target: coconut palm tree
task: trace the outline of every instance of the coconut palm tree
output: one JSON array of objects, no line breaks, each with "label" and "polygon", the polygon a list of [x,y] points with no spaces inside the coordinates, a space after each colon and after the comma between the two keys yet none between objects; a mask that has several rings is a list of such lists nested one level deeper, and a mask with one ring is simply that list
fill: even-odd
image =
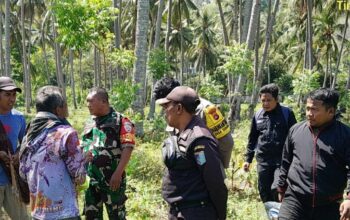
[{"label": "coconut palm tree", "polygon": [[194,60],[195,68],[201,70],[204,78],[206,75],[206,71],[214,69],[217,65],[218,61],[217,60],[217,54],[215,50],[215,33],[213,30],[214,22],[210,16],[207,10],[204,10],[202,15],[200,17],[195,23],[194,31],[197,38],[195,38],[195,46],[191,49],[190,53],[192,56],[192,60]]},{"label": "coconut palm tree", "polygon": [[[140,86],[139,87],[136,93],[136,99],[133,104],[133,110],[137,113],[143,118],[144,114],[144,95],[145,87],[144,89],[145,81],[146,70],[147,54],[147,41],[149,18],[149,0],[139,0],[137,6],[137,16],[136,31],[135,54],[136,60],[134,64],[133,74],[134,76],[133,83]],[[142,136],[144,132],[143,129],[143,121],[142,120],[135,122],[136,128],[136,133],[138,136]]]}]

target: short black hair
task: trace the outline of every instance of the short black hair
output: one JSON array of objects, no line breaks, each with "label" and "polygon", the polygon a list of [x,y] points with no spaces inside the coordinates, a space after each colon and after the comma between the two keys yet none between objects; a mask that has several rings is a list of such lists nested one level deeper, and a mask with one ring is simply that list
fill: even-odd
[{"label": "short black hair", "polygon": [[323,103],[321,104],[327,108],[325,109],[333,108],[337,109],[337,105],[339,101],[339,94],[337,91],[327,88],[320,88],[309,93],[307,97],[307,99],[322,101]]},{"label": "short black hair", "polygon": [[172,77],[163,77],[163,78],[157,81],[154,87],[153,91],[155,99],[155,100],[163,98],[165,98],[175,87],[180,86],[180,83]]},{"label": "short black hair", "polygon": [[109,98],[108,93],[105,88],[99,87],[94,87],[89,90],[89,94],[90,94],[94,93],[94,97],[95,95],[98,99],[103,101],[109,103]]},{"label": "short black hair", "polygon": [[63,96],[60,88],[55,86],[44,86],[39,89],[37,93],[35,103],[37,112],[44,111],[52,113],[55,113],[57,107],[63,107],[66,102],[65,98]]},{"label": "short black hair", "polygon": [[197,101],[196,99],[196,102],[191,104],[191,105],[188,104],[186,105],[182,103],[180,103],[188,113],[193,114],[197,113],[196,112],[197,107],[200,103],[200,102],[199,98]]},{"label": "short black hair", "polygon": [[259,92],[259,96],[260,96],[265,93],[267,93],[271,94],[277,101],[279,93],[279,89],[277,85],[273,83],[265,85],[262,87],[261,88]]}]

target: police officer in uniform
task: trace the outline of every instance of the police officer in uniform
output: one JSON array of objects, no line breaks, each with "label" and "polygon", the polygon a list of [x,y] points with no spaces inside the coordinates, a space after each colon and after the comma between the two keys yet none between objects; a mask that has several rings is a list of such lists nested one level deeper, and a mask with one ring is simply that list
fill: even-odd
[{"label": "police officer in uniform", "polygon": [[87,167],[87,173],[90,178],[89,186],[85,193],[85,203],[84,212],[87,220],[98,220],[103,219],[103,203],[105,204],[108,213],[109,219],[118,220],[122,220],[126,219],[125,202],[127,198],[125,194],[126,186],[125,170],[131,155],[133,149],[135,145],[135,128],[131,121],[110,107],[106,90],[102,88],[94,88],[89,91],[87,98],[88,106],[90,113],[93,117],[87,122],[84,128],[82,147],[85,153],[91,153],[94,157]]},{"label": "police officer in uniform", "polygon": [[211,220],[226,219],[227,195],[227,189],[224,180],[224,175],[221,161],[219,155],[217,142],[201,119],[195,115],[195,110],[200,102],[199,97],[193,89],[185,86],[179,86],[174,89],[164,98],[157,100],[157,104],[161,105],[164,110],[167,123],[178,130],[177,134],[166,139],[162,149],[163,157],[166,167],[163,179],[162,192],[163,198],[166,200],[170,207],[168,216],[170,220],[180,219],[189,220]]},{"label": "police officer in uniform", "polygon": [[[226,120],[218,107],[209,101],[203,98],[199,97],[201,103],[196,107],[195,114],[199,116],[204,122],[209,129],[214,138],[218,141],[219,153],[220,158],[223,164],[224,168],[228,168],[230,161],[232,152],[234,145],[234,141],[232,137],[230,128]],[[157,81],[154,87],[153,93],[156,100],[161,98],[165,98],[172,90],[181,85],[178,81],[173,78],[169,77],[164,77]],[[173,132],[172,128],[168,127],[166,131]]]}]

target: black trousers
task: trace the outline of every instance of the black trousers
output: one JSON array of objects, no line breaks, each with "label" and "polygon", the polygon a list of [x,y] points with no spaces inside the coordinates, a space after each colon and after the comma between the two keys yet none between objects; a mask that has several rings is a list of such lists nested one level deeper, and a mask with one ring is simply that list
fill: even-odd
[{"label": "black trousers", "polygon": [[333,202],[329,204],[315,207],[312,207],[310,202],[305,202],[299,197],[289,188],[288,188],[285,194],[279,213],[279,220],[339,220],[340,218],[339,208],[340,204],[337,202]]},{"label": "black trousers", "polygon": [[279,173],[279,165],[270,165],[262,164],[258,163],[257,167],[258,179],[258,186],[259,194],[261,199],[264,203],[268,201],[274,201],[278,202],[277,186],[277,182]]},{"label": "black trousers", "polygon": [[216,220],[218,219],[215,208],[211,205],[206,205],[208,206],[202,206],[187,208],[181,210],[177,210],[173,208],[170,208],[169,212],[168,217],[169,220]]}]

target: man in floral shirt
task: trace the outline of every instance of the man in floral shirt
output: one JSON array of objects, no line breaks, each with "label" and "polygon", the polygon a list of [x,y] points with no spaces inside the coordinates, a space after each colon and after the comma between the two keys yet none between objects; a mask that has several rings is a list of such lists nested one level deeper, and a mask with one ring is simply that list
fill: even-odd
[{"label": "man in floral shirt", "polygon": [[59,87],[50,86],[46,86],[39,89],[36,99],[37,116],[31,121],[23,141],[20,154],[20,174],[28,183],[30,191],[30,200],[31,212],[33,219],[67,219],[71,220],[80,219],[78,206],[76,196],[75,184],[82,184],[85,180],[85,175],[84,158],[79,147],[79,140],[76,131],[64,122],[68,112],[66,102],[61,93]]}]

